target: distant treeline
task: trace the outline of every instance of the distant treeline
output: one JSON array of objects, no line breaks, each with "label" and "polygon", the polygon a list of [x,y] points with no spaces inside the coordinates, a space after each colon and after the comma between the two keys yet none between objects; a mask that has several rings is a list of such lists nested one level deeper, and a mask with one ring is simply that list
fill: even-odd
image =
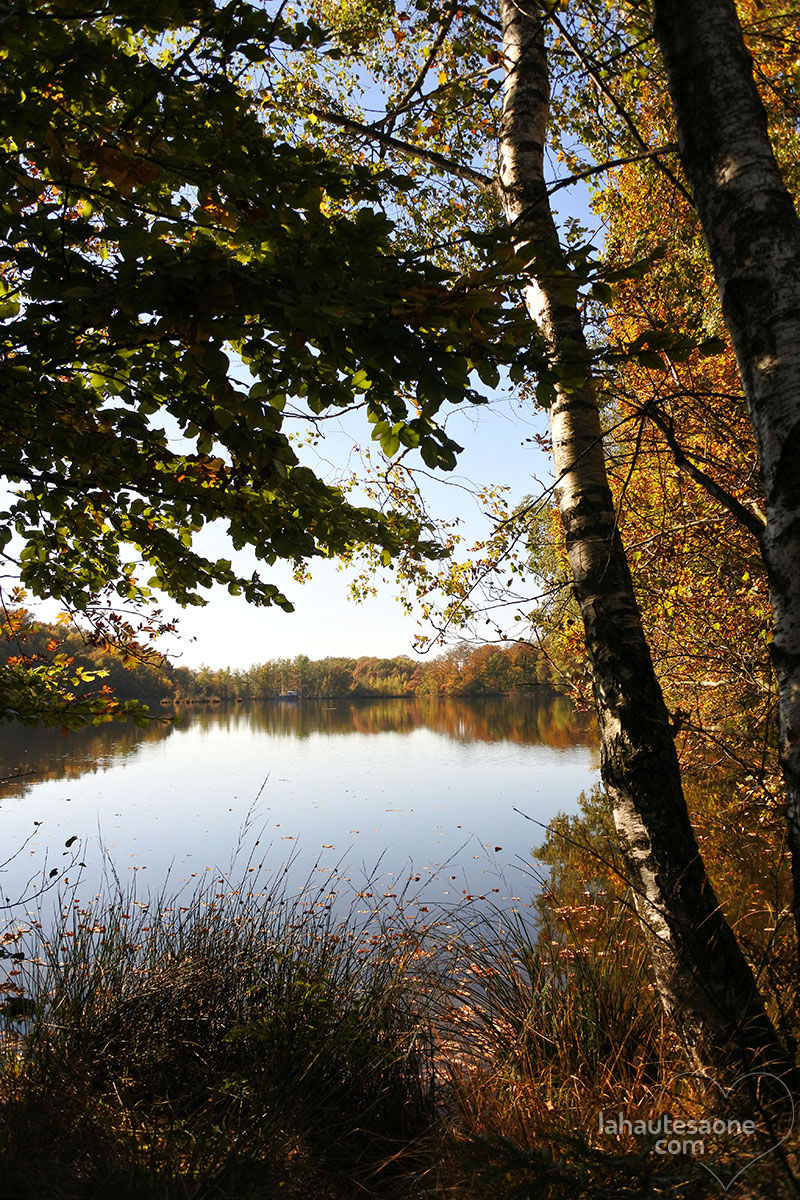
[{"label": "distant treeline", "polygon": [[333,657],[313,661],[303,654],[291,659],[271,660],[244,670],[202,668],[193,672],[178,667],[173,673],[176,698],[261,699],[295,692],[302,697],[374,697],[424,695],[486,695],[526,689],[551,682],[549,665],[545,656],[534,647],[522,643],[506,646],[456,647],[430,660],[419,660],[404,656],[393,658],[362,657],[358,658]]},{"label": "distant treeline", "polygon": [[488,695],[528,689],[551,682],[548,660],[537,648],[519,642],[505,646],[455,647],[431,659],[359,657],[331,657],[314,661],[304,655],[267,661],[244,670],[175,667],[168,663],[157,665],[124,661],[117,654],[88,644],[76,631],[26,620],[15,637],[5,636],[0,646],[0,658],[5,659],[21,654],[46,660],[52,653],[67,654],[88,673],[107,672],[84,686],[88,689],[108,684],[119,699],[194,701],[268,699],[295,692],[301,697],[396,697],[418,695]]}]

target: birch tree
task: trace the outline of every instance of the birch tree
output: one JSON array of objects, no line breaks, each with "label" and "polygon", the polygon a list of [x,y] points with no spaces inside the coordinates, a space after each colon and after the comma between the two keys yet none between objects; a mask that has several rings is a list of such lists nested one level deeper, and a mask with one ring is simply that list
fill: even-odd
[{"label": "birch tree", "polygon": [[501,199],[519,257],[524,257],[523,288],[527,311],[543,336],[557,383],[550,413],[557,501],[562,520],[576,597],[580,606],[591,665],[601,741],[602,773],[635,891],[638,910],[647,932],[660,996],[697,1064],[722,1063],[755,1055],[759,1062],[781,1063],[783,1057],[748,966],[723,915],[703,865],[687,811],[669,717],[653,667],[621,539],[604,461],[603,437],[582,321],[571,295],[575,289],[550,210],[543,165],[547,133],[549,91],[544,15],[529,15],[511,0],[500,0],[505,80],[499,150]]},{"label": "birch tree", "polygon": [[703,228],[758,445],[767,519],[759,540],[768,577],[773,618],[772,657],[779,691],[780,753],[786,788],[788,838],[792,856],[794,918],[800,947],[800,220],[776,161],[750,59],[732,0],[653,0],[654,32],[663,57],[677,124],[681,159]]}]

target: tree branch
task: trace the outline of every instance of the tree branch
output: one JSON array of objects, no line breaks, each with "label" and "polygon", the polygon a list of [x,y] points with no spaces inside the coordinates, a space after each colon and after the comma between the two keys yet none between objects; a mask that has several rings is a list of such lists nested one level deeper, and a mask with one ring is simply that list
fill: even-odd
[{"label": "tree branch", "polygon": [[388,134],[354,119],[340,114],[317,108],[309,108],[309,112],[320,120],[336,125],[350,132],[413,158],[425,161],[469,182],[476,184],[487,190],[495,190],[495,179],[466,165],[459,164],[441,153],[420,147]]},{"label": "tree branch", "polygon": [[397,116],[400,114],[423,83],[428,71],[433,64],[449,31],[458,9],[458,0],[451,0],[444,14],[438,31],[430,50],[412,83],[400,99],[377,125],[388,124],[391,129]]},{"label": "tree branch", "polygon": [[678,149],[677,144],[670,142],[661,147],[645,150],[639,153],[607,161],[599,165],[580,171],[556,181],[548,187],[548,195],[562,188],[581,180],[614,168],[650,158],[654,158],[665,153],[676,153]]},{"label": "tree branch", "polygon": [[673,456],[676,465],[683,470],[702,487],[741,524],[759,540],[766,525],[730,493],[693,462],[679,444],[675,435],[673,420],[654,407],[648,407],[647,412],[651,420],[662,432]]},{"label": "tree branch", "polygon": [[[551,19],[566,43],[594,83],[597,89],[603,94],[626,125],[636,140],[644,150],[650,150],[650,148],[630,115],[605,82],[585,52],[571,36],[557,16],[552,14]],[[692,196],[670,168],[656,159],[657,164],[662,172],[670,181],[691,207],[695,207]]]}]

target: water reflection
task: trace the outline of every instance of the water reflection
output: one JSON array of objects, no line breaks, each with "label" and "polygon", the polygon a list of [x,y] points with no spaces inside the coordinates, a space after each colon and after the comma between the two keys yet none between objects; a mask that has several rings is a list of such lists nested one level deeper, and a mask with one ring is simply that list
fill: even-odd
[{"label": "water reflection", "polygon": [[45,781],[77,779],[86,774],[95,773],[135,756],[143,745],[161,741],[172,733],[172,727],[162,721],[155,721],[146,727],[137,727],[130,723],[106,724],[63,734],[51,728],[0,727],[0,797],[24,796],[35,785]]},{"label": "water reflection", "polygon": [[109,862],[122,881],[134,878],[157,891],[167,877],[178,886],[195,882],[207,872],[224,870],[237,846],[290,886],[333,873],[354,886],[377,871],[392,896],[401,878],[411,879],[445,902],[475,894],[515,903],[522,889],[513,882],[541,830],[525,818],[546,823],[560,810],[574,812],[579,795],[596,780],[597,754],[589,725],[564,699],[543,694],[531,697],[490,697],[473,700],[427,698],[251,704],[180,709],[180,724],[155,721],[148,727],[106,726],[62,737],[58,731],[6,730],[0,737],[0,775],[6,776],[0,812],[0,839],[11,849],[8,862],[0,865],[0,897],[28,897],[37,872],[70,884],[76,880],[70,858],[77,849],[82,893],[94,894]]},{"label": "water reflection", "polygon": [[595,739],[588,716],[578,713],[567,699],[544,691],[538,695],[459,699],[424,697],[356,701],[315,700],[292,703],[264,702],[208,707],[198,705],[177,709],[177,720],[167,720],[157,709],[152,724],[143,728],[128,724],[108,724],[62,735],[57,729],[0,728],[0,797],[22,797],[40,782],[79,778],[120,765],[138,754],[145,747],[174,736],[205,731],[246,732],[303,739],[319,734],[327,736],[388,733],[407,734],[424,729],[460,744],[509,742],[519,745],[540,745],[563,750],[594,745]]}]

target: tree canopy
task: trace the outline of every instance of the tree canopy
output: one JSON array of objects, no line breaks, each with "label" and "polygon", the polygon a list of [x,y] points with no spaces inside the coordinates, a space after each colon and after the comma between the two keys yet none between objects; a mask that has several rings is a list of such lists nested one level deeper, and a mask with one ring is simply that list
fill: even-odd
[{"label": "tree canopy", "polygon": [[103,624],[98,596],[137,606],[157,589],[181,604],[203,603],[201,590],[216,582],[256,604],[292,605],[262,571],[243,578],[228,560],[209,560],[193,541],[207,523],[222,519],[236,548],[248,545],[264,565],[376,548],[386,561],[403,546],[420,555],[441,553],[416,517],[360,505],[299,462],[290,420],[363,407],[385,452],[417,448],[427,466],[452,469],[458,449],[436,421],[441,404],[484,400],[468,380],[477,339],[502,334],[503,314],[477,327],[474,314],[492,307],[492,290],[456,283],[458,272],[405,253],[379,203],[383,184],[402,191],[410,182],[390,168],[376,172],[280,136],[263,120],[257,96],[242,83],[251,67],[277,49],[325,54],[325,37],[313,18],[302,23],[245,3],[41,3],[2,10],[2,79],[0,307],[3,432],[0,467],[8,488],[0,519],[0,547],[6,567],[34,597],[52,597]]}]

